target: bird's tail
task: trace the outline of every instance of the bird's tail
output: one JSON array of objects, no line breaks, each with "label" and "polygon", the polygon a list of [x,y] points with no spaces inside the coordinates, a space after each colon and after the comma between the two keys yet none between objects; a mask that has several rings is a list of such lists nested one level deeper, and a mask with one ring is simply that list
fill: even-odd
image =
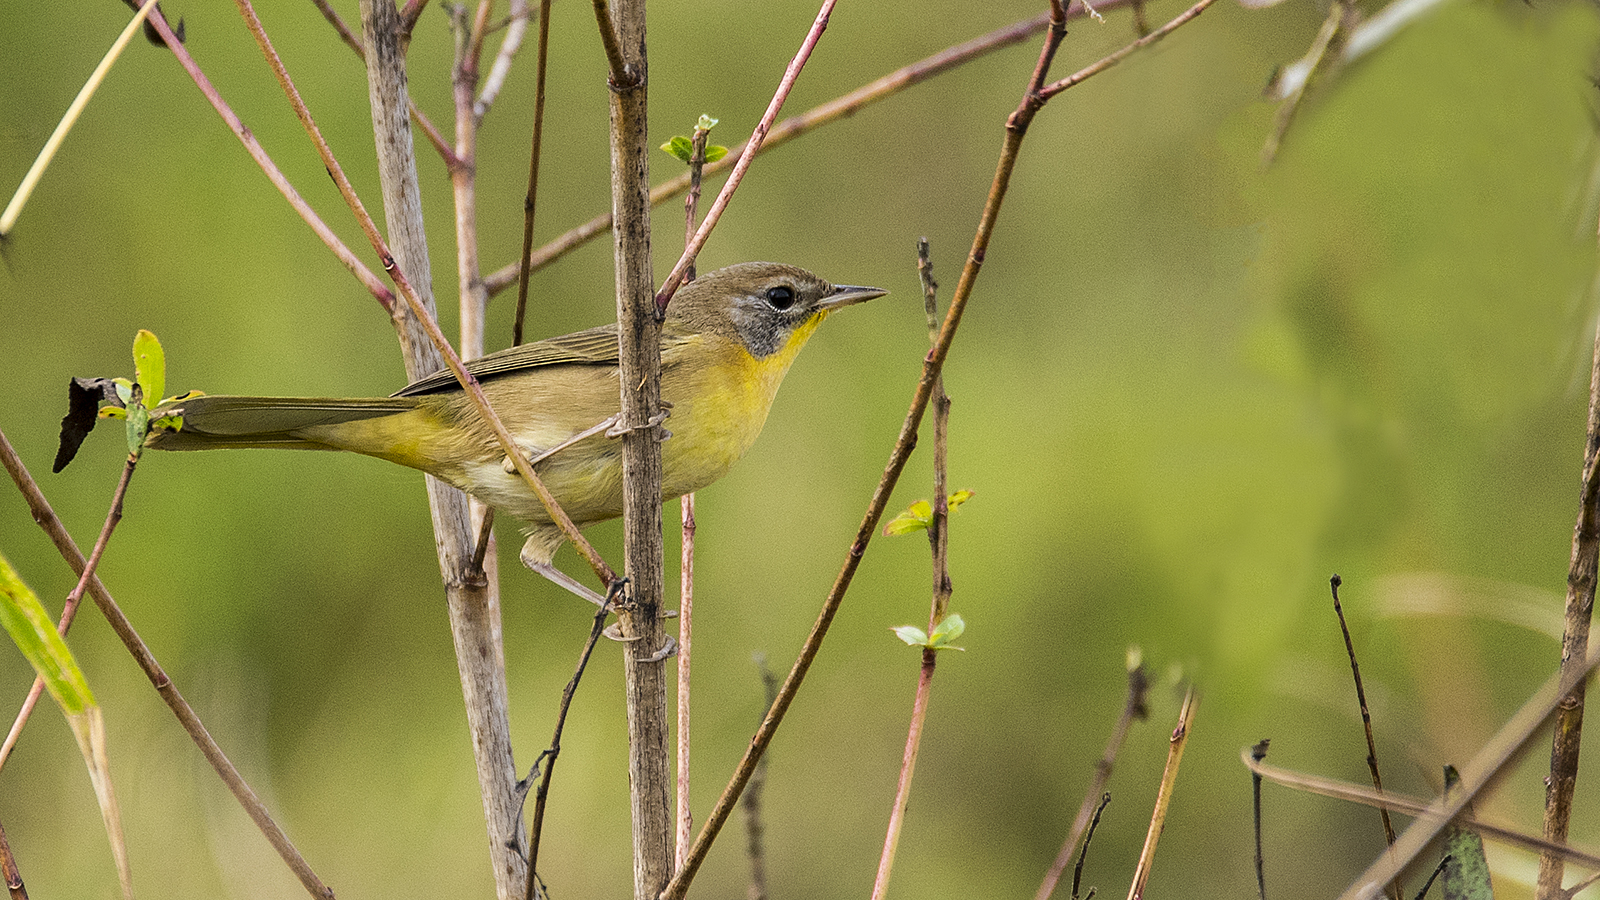
[{"label": "bird's tail", "polygon": [[230,396],[194,396],[156,411],[156,415],[179,413],[182,417],[181,429],[152,432],[146,444],[155,449],[178,451],[241,448],[346,450],[371,455],[386,455],[403,423],[395,418],[418,411],[422,404],[419,398],[290,398]]}]

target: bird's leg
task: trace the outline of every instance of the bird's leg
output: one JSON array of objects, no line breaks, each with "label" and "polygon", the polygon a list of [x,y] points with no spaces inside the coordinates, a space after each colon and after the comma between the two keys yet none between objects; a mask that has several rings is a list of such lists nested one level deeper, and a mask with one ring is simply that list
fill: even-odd
[{"label": "bird's leg", "polygon": [[[619,420],[619,415],[612,415],[593,426],[556,445],[535,455],[529,455],[529,461],[530,465],[536,464],[584,439],[603,432],[607,433],[616,426]],[[515,474],[515,466],[508,456],[503,462],[503,467],[507,474]],[[532,454],[532,448],[522,448],[529,453]],[[534,568],[530,563],[529,567]]]},{"label": "bird's leg", "polygon": [[[542,561],[525,546],[519,557],[526,567],[559,586],[582,598],[602,607],[606,605],[607,599],[554,566],[552,562]],[[534,539],[530,538],[529,544],[533,543]]]}]

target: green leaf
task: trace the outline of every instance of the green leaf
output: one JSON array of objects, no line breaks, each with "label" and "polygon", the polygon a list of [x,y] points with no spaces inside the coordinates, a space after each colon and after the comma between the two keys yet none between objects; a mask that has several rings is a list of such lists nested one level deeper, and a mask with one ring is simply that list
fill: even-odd
[{"label": "green leaf", "polygon": [[719,120],[703,113],[697,121],[696,130],[704,131],[708,132],[718,124]]},{"label": "green leaf", "polygon": [[727,147],[719,145],[708,145],[705,149],[705,163],[713,163],[721,159],[727,155],[728,151]]},{"label": "green leaf", "polygon": [[690,138],[679,135],[672,138],[661,146],[660,149],[676,157],[685,164],[689,164],[692,157],[693,144]]},{"label": "green leaf", "polygon": [[928,636],[922,629],[910,625],[890,628],[892,632],[904,642],[911,646],[927,646]]},{"label": "green leaf", "polygon": [[150,411],[142,403],[130,404],[126,411],[126,432],[129,451],[130,456],[138,457],[142,452],[144,441],[150,429]]},{"label": "green leaf", "polygon": [[119,400],[125,406],[132,402],[132,396],[133,382],[125,378],[120,377],[112,379],[115,391]]},{"label": "green leaf", "polygon": [[74,657],[37,597],[0,554],[0,622],[43,681],[46,689],[62,710],[77,740],[99,803],[125,897],[132,897],[131,874],[119,810],[110,778],[103,715]]},{"label": "green leaf", "polygon": [[37,597],[20,578],[4,557],[0,555],[0,622],[44,682],[52,697],[69,716],[81,714],[95,704],[95,700],[70,651]]},{"label": "green leaf", "polygon": [[[1450,859],[1445,863],[1440,882],[1440,887],[1445,900],[1493,900],[1492,883],[1481,836],[1475,831],[1452,823],[1444,829],[1441,849]],[[1453,766],[1445,766],[1446,797],[1460,789],[1458,774]]]},{"label": "green leaf", "polygon": [[141,328],[136,335],[133,345],[133,352],[138,382],[143,389],[144,406],[153,410],[164,395],[164,354],[160,342],[152,332]]},{"label": "green leaf", "polygon": [[964,651],[966,649],[950,643],[964,632],[966,626],[962,617],[954,613],[950,613],[935,627],[927,645],[930,649],[937,650],[951,649]]},{"label": "green leaf", "polygon": [[901,535],[927,529],[931,526],[932,516],[931,504],[923,499],[912,504],[906,511],[899,514],[884,527],[884,534],[888,536]]},{"label": "green leaf", "polygon": [[962,489],[950,494],[947,500],[947,508],[953,512],[961,505],[974,496],[975,492],[971,490]]}]

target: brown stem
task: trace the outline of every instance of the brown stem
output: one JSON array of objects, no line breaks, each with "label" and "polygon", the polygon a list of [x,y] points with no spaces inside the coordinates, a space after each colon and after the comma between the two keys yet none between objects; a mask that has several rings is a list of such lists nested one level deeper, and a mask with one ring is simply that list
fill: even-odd
[{"label": "brown stem", "polygon": [[[534,767],[541,778],[535,789],[534,812],[530,826],[525,900],[534,900],[537,896],[537,863],[548,796],[554,768],[561,749],[561,737],[570,707],[593,650],[605,627],[605,621],[611,610],[611,603],[622,584],[617,582],[595,615],[591,629],[572,677],[564,688],[550,745],[541,755]],[[543,770],[539,770],[539,762],[543,762]]]},{"label": "brown stem", "polygon": [[621,46],[620,40],[609,10],[607,0],[593,0],[593,8],[595,13],[605,55],[607,59],[612,84],[618,86],[630,84],[636,79],[628,73]]},{"label": "brown stem", "polygon": [[[674,841],[674,869],[681,867],[693,836],[693,817],[690,803],[691,709],[695,533],[697,528],[695,516],[695,494],[691,492],[680,497],[681,517],[680,595],[677,671],[677,718],[676,825]],[[692,239],[696,221],[700,174],[704,165],[708,130],[697,126],[692,135],[689,165],[692,183],[685,202],[685,243]],[[694,264],[691,259],[687,277],[691,282],[695,278]]]},{"label": "brown stem", "polygon": [[1170,738],[1168,754],[1146,838],[1138,861],[1127,900],[1138,900],[1142,898],[1153,864],[1153,859],[1169,808],[1178,772],[1193,722],[1197,697],[1191,685],[1185,693],[1177,724]]},{"label": "brown stem", "polygon": [[[430,476],[426,479],[436,545],[484,811],[497,897],[508,900],[520,893],[526,879],[525,860],[520,852],[521,806],[511,742],[498,587],[481,572],[472,570],[476,534],[465,494]],[[403,23],[391,0],[362,0],[361,9],[375,141],[391,252],[369,220],[362,223],[406,304],[395,322],[408,373],[414,378],[437,370],[442,356],[461,377],[466,371],[435,322],[429,261],[407,107]],[[470,152],[472,144],[470,114],[464,143]],[[475,380],[466,385],[467,393],[482,397]],[[511,458],[526,462],[522,453],[508,449]],[[470,181],[466,199],[470,218]]]},{"label": "brown stem", "polygon": [[495,101],[509,74],[513,59],[520,50],[526,32],[529,15],[528,0],[511,0],[509,7],[509,23],[488,76],[484,79],[482,89],[472,108],[474,120],[480,125]]},{"label": "brown stem", "polygon": [[536,72],[535,104],[529,163],[528,185],[524,205],[524,226],[521,259],[517,275],[518,292],[513,327],[512,345],[520,345],[523,341],[526,308],[531,271],[530,258],[533,237],[542,146],[544,114],[547,91],[547,71],[551,13],[553,0],[541,0]]},{"label": "brown stem", "polygon": [[[317,876],[214,740],[145,644],[99,578],[91,573],[87,590],[116,634],[224,783],[287,865],[313,897],[333,899],[333,893]],[[34,520],[41,527],[74,572],[81,575],[86,569],[87,561],[50,506],[4,434],[0,430],[0,461],[22,493]]]},{"label": "brown stem", "polygon": [[[1565,609],[1560,670],[1564,677],[1583,664],[1588,643],[1596,588],[1597,564],[1600,560],[1600,333],[1597,334],[1592,366],[1585,449],[1580,485],[1579,508],[1574,526]],[[1544,837],[1561,843],[1567,840],[1578,771],[1585,700],[1585,681],[1578,680],[1572,692],[1561,701],[1555,716],[1543,824]],[[1541,856],[1536,897],[1540,900],[1560,900],[1565,865],[1560,857],[1548,854]]]},{"label": "brown stem", "polygon": [[[927,635],[931,635],[945,617],[952,588],[948,570],[948,543],[946,527],[948,516],[946,464],[949,400],[943,390],[942,374],[936,378],[933,390],[934,426],[934,496],[928,532],[933,572],[932,597]],[[931,694],[931,681],[936,669],[937,650],[924,646],[904,753],[886,836],[871,896],[875,900],[882,900],[888,888],[905,813]],[[930,342],[937,340],[939,320],[937,313],[936,283],[933,278],[930,249],[926,237],[917,241],[918,272],[923,289]]]},{"label": "brown stem", "polygon": [[[1366,699],[1358,662],[1351,637],[1338,595],[1338,590],[1342,583],[1340,576],[1335,574],[1329,579],[1333,602],[1351,667],[1368,750],[1367,762],[1374,789],[1381,794],[1383,790],[1372,727],[1370,710]],[[1396,835],[1387,809],[1379,808],[1387,846],[1395,843]],[[1403,900],[1402,888],[1397,879],[1389,883],[1387,891],[1392,900]]]},{"label": "brown stem", "polygon": [[602,34],[615,34],[620,55],[613,60],[610,82],[612,207],[619,225],[613,237],[619,341],[623,470],[623,514],[628,600],[618,612],[624,638],[624,658],[629,739],[629,778],[632,820],[635,900],[654,900],[671,876],[674,861],[669,729],[665,657],[668,649],[660,615],[664,589],[664,556],[662,526],[662,429],[653,423],[660,408],[660,326],[655,313],[650,247],[648,104],[644,0],[618,0],[613,21],[602,15]]},{"label": "brown stem", "polygon": [[1067,837],[1035,896],[1035,900],[1049,900],[1072,858],[1073,851],[1086,834],[1113,770],[1115,762],[1133,721],[1147,717],[1146,697],[1149,685],[1148,678],[1142,664],[1136,664],[1128,670],[1127,694],[1124,707],[1113,729],[1105,750],[1096,765],[1094,774]]},{"label": "brown stem", "polygon": [[158,33],[184,69],[271,182],[313,231],[345,266],[387,310],[393,311],[394,296],[383,283],[333,232],[315,213],[232,110],[222,99],[215,87],[203,73],[158,10],[150,15],[148,22]]}]

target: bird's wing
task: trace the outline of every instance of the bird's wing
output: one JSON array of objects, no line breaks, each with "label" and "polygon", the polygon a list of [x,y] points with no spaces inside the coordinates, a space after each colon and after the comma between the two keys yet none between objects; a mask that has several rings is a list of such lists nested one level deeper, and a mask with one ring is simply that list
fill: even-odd
[{"label": "bird's wing", "polygon": [[[466,366],[467,370],[480,381],[543,367],[569,365],[614,366],[618,364],[618,332],[615,323],[540,341],[515,346],[469,361]],[[459,384],[451,370],[444,369],[411,384],[391,396],[397,397],[416,396],[459,389]],[[691,336],[672,324],[663,326],[661,342],[664,355],[689,340]]]}]

